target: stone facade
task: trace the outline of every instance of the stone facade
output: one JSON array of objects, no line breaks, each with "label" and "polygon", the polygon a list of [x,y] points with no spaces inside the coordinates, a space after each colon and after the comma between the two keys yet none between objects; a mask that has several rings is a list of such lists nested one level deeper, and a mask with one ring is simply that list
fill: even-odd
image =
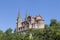
[{"label": "stone facade", "polygon": [[43,18],[40,16],[33,17],[31,16],[26,16],[25,20],[23,22],[20,16],[20,12],[18,12],[18,14],[16,26],[16,32],[21,32],[29,30],[27,29],[36,28],[44,28],[44,24],[45,26]]}]

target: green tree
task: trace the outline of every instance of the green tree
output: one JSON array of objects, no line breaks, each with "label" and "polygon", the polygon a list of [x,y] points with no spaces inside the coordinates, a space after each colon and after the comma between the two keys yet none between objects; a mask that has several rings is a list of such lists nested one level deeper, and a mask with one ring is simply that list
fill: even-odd
[{"label": "green tree", "polygon": [[4,34],[3,40],[11,40],[12,38],[12,29],[10,28],[6,30]]},{"label": "green tree", "polygon": [[50,26],[56,26],[57,24],[57,20],[55,19],[51,19],[50,24]]},{"label": "green tree", "polygon": [[0,40],[4,39],[3,38],[3,32],[4,31],[0,30]]}]

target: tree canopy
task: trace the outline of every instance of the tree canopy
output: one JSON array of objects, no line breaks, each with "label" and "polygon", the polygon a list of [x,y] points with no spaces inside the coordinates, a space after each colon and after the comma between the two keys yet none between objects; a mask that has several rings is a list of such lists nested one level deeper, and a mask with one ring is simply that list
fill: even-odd
[{"label": "tree canopy", "polygon": [[44,29],[30,29],[25,33],[27,34],[21,33],[16,33],[15,30],[12,34],[12,29],[11,28],[7,29],[4,33],[1,29],[0,32],[0,40],[60,40],[60,22],[55,19],[51,19],[50,24],[51,25],[48,25],[46,24]]}]

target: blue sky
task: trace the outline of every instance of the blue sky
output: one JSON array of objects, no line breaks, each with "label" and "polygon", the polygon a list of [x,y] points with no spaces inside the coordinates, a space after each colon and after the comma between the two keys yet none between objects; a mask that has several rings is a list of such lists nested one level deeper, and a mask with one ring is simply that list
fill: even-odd
[{"label": "blue sky", "polygon": [[4,31],[5,31],[9,28],[12,28],[14,30],[16,27],[16,20],[18,12],[18,8],[20,8],[20,13],[23,20],[25,18],[26,10],[28,11],[29,15],[33,16],[40,15],[42,16],[45,21],[45,24],[49,24],[50,23],[50,19],[54,18],[58,20],[59,22],[60,18],[60,0],[0,0],[0,29]]}]

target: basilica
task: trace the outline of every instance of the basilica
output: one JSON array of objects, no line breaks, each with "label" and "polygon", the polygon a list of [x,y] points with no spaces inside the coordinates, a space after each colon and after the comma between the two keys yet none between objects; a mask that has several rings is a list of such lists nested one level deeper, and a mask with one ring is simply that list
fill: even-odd
[{"label": "basilica", "polygon": [[16,32],[23,32],[27,31],[27,30],[32,28],[37,29],[41,29],[45,27],[44,24],[45,26],[43,18],[39,15],[34,17],[30,16],[29,17],[26,12],[26,15],[25,20],[23,22],[22,19],[20,15],[20,11],[18,11],[18,13],[16,25]]}]

